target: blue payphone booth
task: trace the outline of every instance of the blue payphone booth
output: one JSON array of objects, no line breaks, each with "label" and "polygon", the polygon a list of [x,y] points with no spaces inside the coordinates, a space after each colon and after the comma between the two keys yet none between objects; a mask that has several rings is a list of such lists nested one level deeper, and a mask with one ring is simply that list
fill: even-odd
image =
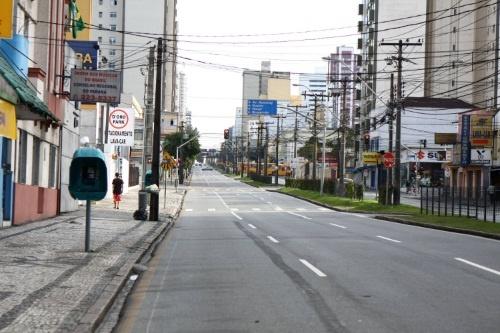
[{"label": "blue payphone booth", "polygon": [[89,147],[84,147],[75,151],[70,167],[69,192],[73,198],[81,200],[86,200],[86,218],[85,241],[85,252],[89,252],[90,248],[90,226],[91,200],[96,201],[101,200],[106,196],[107,190],[107,169],[103,153],[97,149]]}]

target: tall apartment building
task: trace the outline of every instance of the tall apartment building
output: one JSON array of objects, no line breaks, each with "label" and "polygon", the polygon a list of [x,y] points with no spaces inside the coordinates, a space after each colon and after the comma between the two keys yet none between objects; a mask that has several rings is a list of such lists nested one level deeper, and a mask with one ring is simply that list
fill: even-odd
[{"label": "tall apartment building", "polygon": [[100,69],[107,70],[121,70],[124,64],[125,41],[123,32],[124,28],[125,8],[125,0],[93,0],[92,13],[92,19],[91,40],[97,40],[100,45]]},{"label": "tall apartment building", "polygon": [[[362,34],[358,41],[358,47],[362,58],[359,70],[362,80],[360,109],[361,139],[365,135],[369,135],[371,126],[374,118],[379,120],[381,115],[385,112],[390,95],[390,73],[396,74],[396,68],[391,64],[387,64],[387,59],[397,55],[397,49],[393,46],[384,46],[379,44],[383,42],[397,42],[401,39],[415,42],[419,40],[423,41],[426,36],[426,7],[428,0],[363,0],[359,7],[358,14],[362,17],[358,24],[358,31]],[[404,79],[406,96],[419,97],[423,96],[423,89],[425,58],[425,45],[421,47],[413,46],[405,49],[403,55],[410,61],[404,62]],[[363,148],[363,139],[360,144]],[[424,16],[418,16],[421,12]]]},{"label": "tall apartment building", "polygon": [[[354,52],[354,48],[345,46],[338,46],[336,52],[336,53],[330,55],[330,62],[329,75],[330,81],[336,94],[338,94],[334,108],[334,119],[335,123],[344,117],[345,125],[350,128],[355,128],[355,125],[359,123],[359,107],[357,102],[360,98],[356,83],[356,76],[353,74],[358,72],[358,57]],[[344,95],[343,93],[344,83],[346,91],[344,104]]]}]

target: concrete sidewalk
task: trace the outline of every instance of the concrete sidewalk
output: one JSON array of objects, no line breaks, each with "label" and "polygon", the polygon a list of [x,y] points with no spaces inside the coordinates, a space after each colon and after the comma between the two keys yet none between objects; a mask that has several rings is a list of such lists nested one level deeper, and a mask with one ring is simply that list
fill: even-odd
[{"label": "concrete sidewalk", "polygon": [[0,230],[0,332],[82,332],[91,331],[101,319],[130,273],[133,266],[150,246],[170,227],[180,211],[185,190],[181,189],[176,192],[172,187],[167,187],[166,208],[163,208],[163,189],[160,198],[160,222],[136,221],[132,216],[138,205],[137,186],[124,196],[119,210],[115,210],[110,198],[92,205],[91,248],[94,252],[84,253],[85,206],[78,211],[43,221]]}]

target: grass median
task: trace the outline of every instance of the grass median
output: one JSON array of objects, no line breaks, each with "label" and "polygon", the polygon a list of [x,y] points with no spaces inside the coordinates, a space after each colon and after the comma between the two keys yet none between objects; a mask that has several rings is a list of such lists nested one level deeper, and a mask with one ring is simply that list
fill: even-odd
[{"label": "grass median", "polygon": [[280,192],[311,200],[345,211],[360,213],[383,215],[393,216],[406,221],[438,226],[482,232],[491,234],[500,235],[500,223],[485,222],[480,220],[464,217],[441,216],[420,214],[420,208],[403,204],[396,206],[388,206],[382,205],[374,200],[365,200],[361,201],[329,195],[320,196],[319,192],[292,188],[282,188]]}]

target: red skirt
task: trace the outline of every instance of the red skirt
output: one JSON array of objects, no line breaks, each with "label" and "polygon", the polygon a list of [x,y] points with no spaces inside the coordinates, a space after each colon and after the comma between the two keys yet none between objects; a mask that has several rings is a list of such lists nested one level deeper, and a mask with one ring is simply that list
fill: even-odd
[{"label": "red skirt", "polygon": [[119,194],[113,194],[113,200],[116,202],[120,202],[121,200],[121,195]]}]

